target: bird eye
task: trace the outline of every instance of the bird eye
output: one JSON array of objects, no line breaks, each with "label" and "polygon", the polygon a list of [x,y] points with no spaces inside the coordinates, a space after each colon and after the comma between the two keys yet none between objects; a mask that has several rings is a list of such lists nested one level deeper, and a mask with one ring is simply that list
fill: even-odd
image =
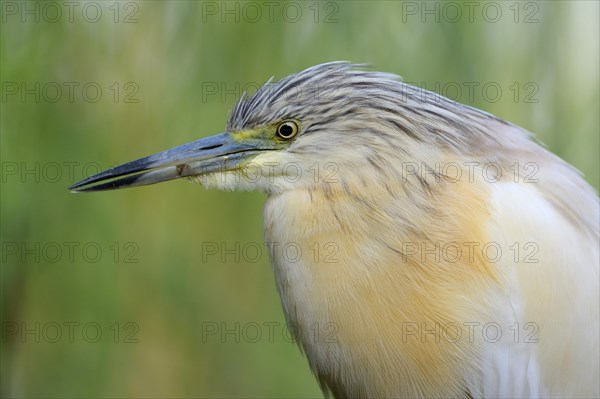
[{"label": "bird eye", "polygon": [[299,129],[297,124],[293,121],[284,121],[277,126],[277,135],[281,138],[286,140],[290,140],[291,139],[297,135]]}]

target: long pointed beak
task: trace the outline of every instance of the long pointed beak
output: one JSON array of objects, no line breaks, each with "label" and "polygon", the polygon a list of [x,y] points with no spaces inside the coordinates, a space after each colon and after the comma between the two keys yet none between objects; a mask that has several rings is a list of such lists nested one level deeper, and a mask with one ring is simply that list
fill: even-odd
[{"label": "long pointed beak", "polygon": [[263,149],[251,143],[238,142],[228,133],[224,132],[210,137],[205,138],[117,166],[87,178],[69,187],[72,192],[90,192],[126,188],[153,184],[178,178],[234,169],[242,162]]}]

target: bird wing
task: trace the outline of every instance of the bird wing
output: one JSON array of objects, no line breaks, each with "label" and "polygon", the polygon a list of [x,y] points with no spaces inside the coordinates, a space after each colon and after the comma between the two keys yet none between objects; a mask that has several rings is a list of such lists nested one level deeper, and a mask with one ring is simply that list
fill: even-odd
[{"label": "bird wing", "polygon": [[598,397],[599,327],[599,263],[598,230],[599,210],[597,196],[576,172],[565,163],[540,148],[547,155],[539,158],[538,175],[526,182],[522,179],[491,185],[491,221],[489,225],[489,236],[504,252],[495,266],[505,289],[495,301],[498,307],[498,317],[504,319],[502,337],[497,343],[494,336],[484,340],[483,361],[484,376],[478,391],[485,397]]}]

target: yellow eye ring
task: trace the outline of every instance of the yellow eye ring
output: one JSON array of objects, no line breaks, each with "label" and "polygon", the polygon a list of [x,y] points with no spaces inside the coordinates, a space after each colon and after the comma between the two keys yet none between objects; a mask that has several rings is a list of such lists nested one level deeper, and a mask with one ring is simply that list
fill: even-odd
[{"label": "yellow eye ring", "polygon": [[279,124],[276,129],[277,136],[285,140],[290,140],[298,134],[299,130],[298,124],[295,122],[290,120],[288,121],[284,121]]}]

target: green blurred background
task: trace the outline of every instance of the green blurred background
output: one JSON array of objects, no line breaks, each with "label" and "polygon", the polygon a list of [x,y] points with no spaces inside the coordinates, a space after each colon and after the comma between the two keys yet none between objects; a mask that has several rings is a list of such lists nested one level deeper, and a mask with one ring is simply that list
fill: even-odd
[{"label": "green blurred background", "polygon": [[104,2],[2,2],[1,55],[1,153],[2,315],[1,393],[3,397],[262,397],[322,397],[305,360],[287,334],[262,236],[261,215],[264,194],[206,191],[183,180],[129,191],[73,195],[65,188],[78,180],[107,167],[221,131],[229,109],[244,89],[252,90],[273,75],[278,78],[324,61],[341,60],[370,63],[380,70],[394,72],[411,82],[503,117],[530,130],[553,151],[581,170],[596,189],[599,177],[599,61],[598,2],[473,2],[469,4],[432,2],[196,2],[192,1]]}]

